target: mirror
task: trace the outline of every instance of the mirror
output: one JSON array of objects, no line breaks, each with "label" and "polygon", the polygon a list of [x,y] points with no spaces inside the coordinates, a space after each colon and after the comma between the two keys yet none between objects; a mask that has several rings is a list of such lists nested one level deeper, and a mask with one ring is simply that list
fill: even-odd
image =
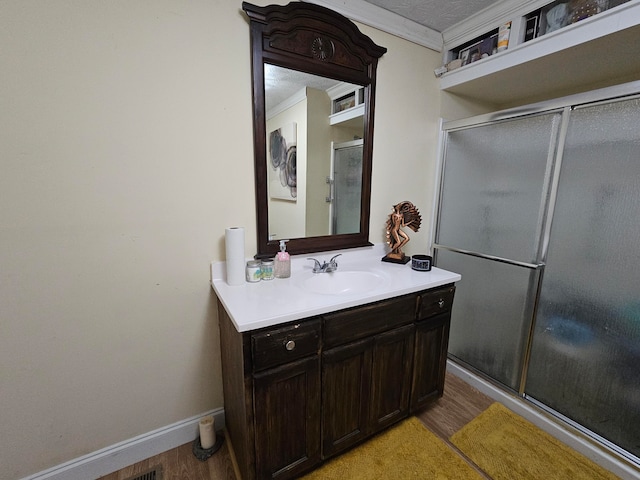
[{"label": "mirror", "polygon": [[261,7],[244,2],[241,6],[250,19],[252,53],[254,140],[258,251],[256,257],[273,256],[278,250],[279,239],[288,239],[288,252],[295,254],[371,245],[368,241],[376,62],[386,51],[360,32],[350,20],[324,7],[302,2]]},{"label": "mirror", "polygon": [[309,237],[359,232],[361,207],[364,103],[363,99],[364,87],[265,63],[264,67],[267,150],[268,236],[269,240]]}]

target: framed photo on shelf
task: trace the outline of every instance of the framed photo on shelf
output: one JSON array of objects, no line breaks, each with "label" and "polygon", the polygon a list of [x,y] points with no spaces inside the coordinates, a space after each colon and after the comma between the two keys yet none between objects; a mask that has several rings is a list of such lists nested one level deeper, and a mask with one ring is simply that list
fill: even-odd
[{"label": "framed photo on shelf", "polygon": [[459,52],[459,58],[463,60],[462,64],[466,65],[475,61],[480,58],[480,51],[479,47],[482,41],[479,41],[467,47]]},{"label": "framed photo on shelf", "polygon": [[525,24],[525,31],[524,42],[537,38],[538,34],[539,20],[539,14],[528,17]]},{"label": "framed photo on shelf", "polygon": [[469,58],[469,63],[472,63],[480,59],[480,48],[477,44],[470,49]]},{"label": "framed photo on shelf", "polygon": [[464,50],[462,50],[460,51],[458,57],[461,61],[462,59],[462,64],[463,66],[468,64],[469,56],[469,50],[468,48]]},{"label": "framed photo on shelf", "polygon": [[337,99],[333,101],[333,113],[338,113],[353,107],[355,106],[355,92],[349,94]]}]

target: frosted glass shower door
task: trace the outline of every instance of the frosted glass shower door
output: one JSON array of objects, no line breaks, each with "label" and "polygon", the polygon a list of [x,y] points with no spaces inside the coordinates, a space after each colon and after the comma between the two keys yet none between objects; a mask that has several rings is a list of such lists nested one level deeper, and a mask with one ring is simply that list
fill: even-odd
[{"label": "frosted glass shower door", "polygon": [[558,192],[533,340],[525,393],[640,458],[640,100],[636,98],[575,109],[571,115],[560,171]]},{"label": "frosted glass shower door", "polygon": [[357,140],[336,145],[334,151],[334,195],[332,209],[332,234],[343,234],[356,233],[360,231],[360,220],[362,177],[363,140]]},{"label": "frosted glass shower door", "polygon": [[442,190],[436,243],[487,255],[533,263],[537,263],[541,221],[550,175],[550,167],[555,149],[556,137],[561,118],[560,112],[517,118],[448,132],[446,139]]},{"label": "frosted glass shower door", "polygon": [[522,371],[522,361],[531,324],[535,291],[539,280],[539,270],[511,265],[478,257],[466,255],[442,249],[437,254],[438,267],[447,269],[461,274],[462,279],[456,283],[456,296],[453,308],[449,346],[449,353],[473,368],[482,372],[514,390],[518,390]]},{"label": "frosted glass shower door", "polygon": [[449,353],[459,360],[516,390],[520,388],[524,358],[532,324],[535,296],[540,278],[539,252],[559,126],[562,115],[557,111],[464,128],[446,132],[444,165],[435,249],[437,266],[460,273],[463,277],[457,288],[455,304],[452,313]]}]

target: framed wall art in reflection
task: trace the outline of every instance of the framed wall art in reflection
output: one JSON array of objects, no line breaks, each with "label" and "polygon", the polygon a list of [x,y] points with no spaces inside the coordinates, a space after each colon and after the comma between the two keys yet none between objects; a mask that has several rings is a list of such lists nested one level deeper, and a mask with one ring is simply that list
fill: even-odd
[{"label": "framed wall art in reflection", "polygon": [[292,201],[296,202],[297,196],[297,125],[294,121],[269,132],[268,136],[267,155],[267,159],[269,174],[269,192],[270,198]]}]

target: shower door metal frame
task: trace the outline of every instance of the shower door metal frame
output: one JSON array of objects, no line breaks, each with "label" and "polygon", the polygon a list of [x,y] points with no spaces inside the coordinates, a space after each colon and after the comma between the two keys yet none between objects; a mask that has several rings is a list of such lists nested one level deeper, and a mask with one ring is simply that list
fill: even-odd
[{"label": "shower door metal frame", "polygon": [[[517,390],[518,395],[523,397],[528,364],[531,350],[533,332],[535,327],[536,309],[543,276],[551,219],[549,213],[554,209],[559,168],[560,144],[566,134],[568,121],[569,107],[561,107],[552,105],[547,108],[532,107],[528,109],[520,109],[475,117],[465,120],[442,124],[443,130],[439,177],[436,217],[432,243],[437,262],[437,250],[444,250],[502,263],[535,271],[535,279],[530,282],[526,295],[526,311],[531,311],[531,317],[522,320],[528,322],[526,338],[520,339],[524,348],[518,367],[520,374]],[[562,115],[558,125],[554,127],[550,138],[547,156],[534,241],[535,262],[526,262],[444,245],[436,242],[440,220],[446,162],[447,144],[446,140],[449,132],[462,130],[496,124],[521,118],[528,118],[539,115],[547,115],[557,113]]]},{"label": "shower door metal frame", "polygon": [[331,161],[330,168],[331,176],[326,178],[329,185],[329,195],[326,202],[330,203],[329,226],[331,234],[336,234],[338,223],[338,210],[340,206],[338,200],[338,187],[336,183],[337,177],[335,170],[336,168],[336,159],[337,151],[357,147],[363,148],[364,144],[364,140],[362,139],[353,140],[344,142],[331,142]]},{"label": "shower door metal frame", "polygon": [[[454,121],[441,122],[439,153],[438,178],[436,185],[434,208],[434,223],[431,234],[432,253],[437,262],[437,249],[446,250],[462,254],[505,263],[538,271],[537,285],[531,285],[526,297],[533,302],[532,316],[527,334],[526,343],[520,366],[521,375],[517,391],[519,396],[576,428],[626,458],[631,454],[616,445],[526,394],[525,390],[540,292],[543,280],[560,178],[564,149],[572,111],[594,105],[640,98],[640,80],[619,85],[524,106]],[[549,155],[543,189],[541,213],[536,230],[537,234],[536,263],[528,263],[448,246],[437,243],[441,214],[447,147],[447,137],[449,132],[498,123],[504,121],[541,114],[547,114],[561,111],[562,118],[557,132],[551,139],[554,153]],[[494,382],[487,374],[476,372]],[[637,458],[630,459],[637,463]]]}]

